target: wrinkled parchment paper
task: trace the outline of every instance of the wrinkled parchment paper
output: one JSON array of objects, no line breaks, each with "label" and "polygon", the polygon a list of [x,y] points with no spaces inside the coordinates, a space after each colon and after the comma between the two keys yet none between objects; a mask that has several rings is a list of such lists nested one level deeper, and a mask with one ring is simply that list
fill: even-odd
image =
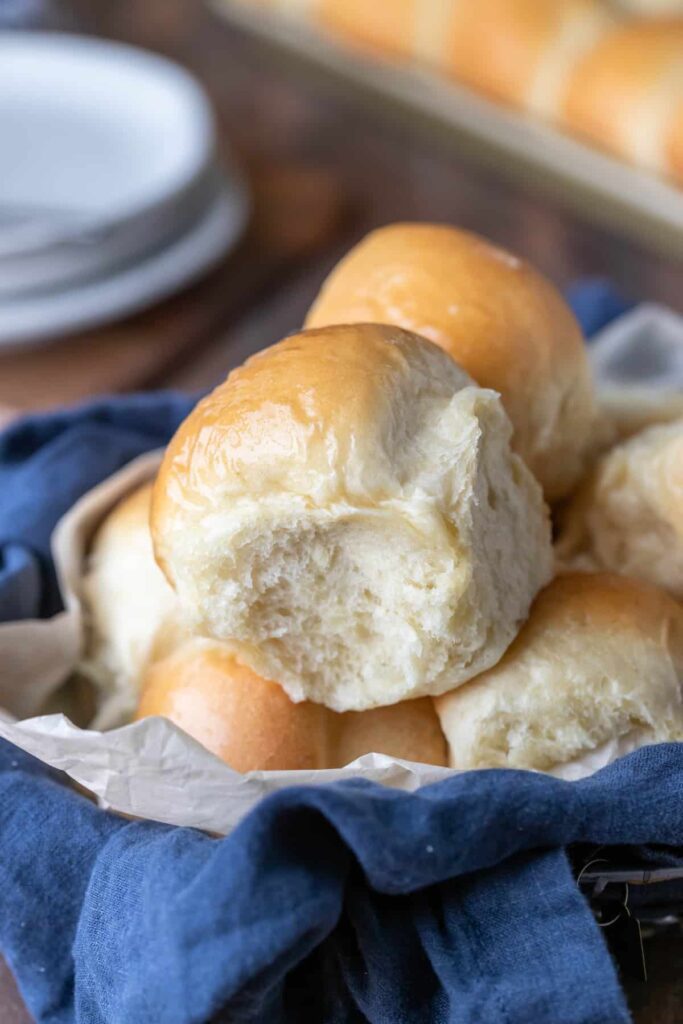
[{"label": "wrinkled parchment paper", "polygon": [[46,704],[58,704],[60,689],[70,677],[84,649],[86,625],[84,620],[81,586],[90,541],[99,523],[126,494],[154,476],[162,455],[158,452],[142,456],[83,497],[60,521],[53,536],[52,549],[66,611],[47,621],[32,620],[0,625],[0,736],[68,775],[95,795],[101,805],[129,815],[226,834],[264,795],[289,785],[319,783],[359,776],[409,791],[452,774],[449,769],[400,761],[381,754],[368,754],[342,769],[319,771],[252,772],[244,775],[234,771],[165,718],[151,718],[104,732],[78,728],[63,714],[43,714]]}]

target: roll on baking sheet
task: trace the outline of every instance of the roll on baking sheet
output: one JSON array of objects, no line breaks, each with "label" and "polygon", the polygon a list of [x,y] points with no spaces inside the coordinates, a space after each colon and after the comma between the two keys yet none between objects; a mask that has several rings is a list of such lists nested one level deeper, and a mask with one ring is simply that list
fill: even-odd
[{"label": "roll on baking sheet", "polygon": [[[246,3],[242,0],[209,0],[214,9],[234,25],[263,41],[281,59],[293,60],[319,80],[326,79],[331,85],[342,86],[385,114],[402,119],[452,145],[467,158],[495,168],[496,172],[545,192],[590,218],[672,256],[683,256],[683,190],[668,179],[632,165],[556,128],[531,114],[499,102],[417,64],[404,54],[400,46],[351,48],[343,40],[313,26],[303,17],[283,16],[282,4]],[[302,15],[308,5],[301,0]]]}]

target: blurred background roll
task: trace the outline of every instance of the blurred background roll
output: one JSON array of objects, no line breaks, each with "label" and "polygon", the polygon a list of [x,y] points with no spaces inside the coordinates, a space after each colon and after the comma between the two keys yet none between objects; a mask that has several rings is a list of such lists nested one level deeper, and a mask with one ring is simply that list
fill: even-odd
[{"label": "blurred background roll", "polygon": [[562,122],[569,128],[604,148],[635,163],[669,176],[683,184],[683,17],[666,19],[628,22],[603,36],[601,40],[576,66],[566,89],[560,109]]},{"label": "blurred background roll", "polygon": [[567,79],[578,60],[592,48],[612,22],[607,5],[592,0],[462,0],[451,5],[452,17],[447,37],[447,67],[457,78],[507,103],[532,110],[545,116],[553,115]]}]

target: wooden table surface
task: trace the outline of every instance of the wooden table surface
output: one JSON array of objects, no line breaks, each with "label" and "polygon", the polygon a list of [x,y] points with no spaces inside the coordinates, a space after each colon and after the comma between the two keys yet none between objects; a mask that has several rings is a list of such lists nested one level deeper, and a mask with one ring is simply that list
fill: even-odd
[{"label": "wooden table surface", "polygon": [[[76,0],[71,5],[83,30],[124,40],[166,53],[192,69],[205,85],[215,105],[220,131],[246,170],[254,191],[255,218],[238,250],[204,281],[183,295],[125,323],[51,346],[40,353],[12,353],[0,357],[0,415],[47,406],[101,392],[153,385],[196,389],[212,385],[252,352],[274,342],[298,326],[325,273],[351,244],[374,226],[400,219],[446,220],[480,232],[529,259],[562,287],[585,274],[611,278],[626,295],[665,303],[683,312],[683,267],[572,214],[534,190],[522,188],[462,160],[452,148],[402,121],[382,120],[359,103],[284,62],[234,30],[228,29],[197,0]],[[650,984],[626,983],[637,1024],[678,1024],[683,1018],[683,940],[661,939],[649,946]],[[27,1024],[29,1018],[0,959],[0,1024]]]}]

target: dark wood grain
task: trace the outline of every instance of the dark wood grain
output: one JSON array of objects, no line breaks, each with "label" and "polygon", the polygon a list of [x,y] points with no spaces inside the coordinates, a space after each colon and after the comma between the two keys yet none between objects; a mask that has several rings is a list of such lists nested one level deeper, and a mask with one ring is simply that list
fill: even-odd
[{"label": "dark wood grain", "polygon": [[[562,287],[585,274],[608,277],[633,298],[661,301],[683,312],[683,267],[574,215],[529,187],[509,184],[490,169],[478,168],[413,124],[383,119],[350,98],[276,58],[243,35],[228,29],[197,0],[77,0],[71,5],[83,29],[161,51],[189,66],[201,78],[214,102],[223,139],[228,140],[259,190],[270,179],[271,193],[243,247],[212,278],[169,303],[114,328],[69,341],[70,360],[63,362],[56,346],[40,368],[15,365],[14,387],[0,394],[0,402],[32,408],[103,390],[159,384],[191,388],[211,385],[252,352],[271,343],[299,325],[323,277],[346,248],[373,227],[396,219],[426,219],[456,223],[480,232],[530,259]],[[649,946],[650,983],[625,982],[637,1024],[678,1024],[683,1018],[683,939],[661,939]],[[0,1024],[28,1024],[12,979],[0,961]],[[76,363],[100,345],[107,374],[91,369],[70,381]],[[293,230],[298,233],[290,248],[277,249],[283,234],[291,244]],[[342,205],[349,213],[339,218]]]}]

